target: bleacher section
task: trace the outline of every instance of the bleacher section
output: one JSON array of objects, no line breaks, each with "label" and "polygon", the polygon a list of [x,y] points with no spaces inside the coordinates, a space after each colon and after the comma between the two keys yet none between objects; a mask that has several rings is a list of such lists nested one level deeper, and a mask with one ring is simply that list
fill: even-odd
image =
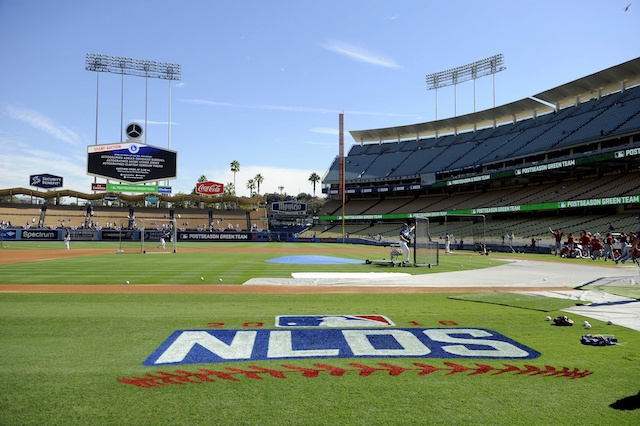
[{"label": "bleacher section", "polygon": [[[50,229],[59,228],[87,228],[100,229],[122,227],[127,228],[129,224],[129,208],[98,206],[92,207],[92,212],[87,220],[87,206],[59,205],[48,205],[42,216],[42,205],[20,204],[6,204],[0,206],[0,222],[11,223],[13,227],[41,227]],[[215,231],[246,231],[250,229],[259,230],[267,230],[266,219],[263,213],[257,210],[248,211],[242,210],[212,210],[212,224],[209,220],[209,211],[204,209],[174,209],[174,216],[178,228],[207,230],[212,226]],[[171,209],[143,207],[134,209],[134,216],[137,228],[141,227],[144,219],[146,227],[155,226],[155,220],[160,227],[161,220],[169,220]],[[44,217],[44,224],[39,223],[41,217]]]},{"label": "bleacher section", "polygon": [[[573,146],[595,138],[621,135],[640,128],[640,87],[633,87],[622,93],[615,93],[597,100],[592,100],[548,114],[497,127],[459,134],[417,140],[353,146],[346,157],[345,178],[346,183],[363,183],[372,181],[441,172],[445,170],[461,169],[482,164],[489,164]],[[338,175],[338,160],[336,157],[324,181],[336,183]]]},{"label": "bleacher section", "polygon": [[[553,180],[530,186],[512,186],[486,191],[473,191],[445,194],[437,194],[418,197],[390,197],[383,199],[349,199],[344,207],[347,214],[369,214],[382,215],[394,213],[411,213],[449,211],[461,209],[543,203],[553,201],[568,201],[601,197],[608,194],[613,196],[640,195],[640,172],[624,173],[620,172],[599,177],[594,176],[557,182]],[[512,218],[488,217],[485,230],[487,244],[502,245],[505,235],[515,234],[514,244],[520,246],[530,245],[533,238],[541,246],[554,244],[548,228],[566,227],[566,233],[572,232],[577,236],[582,229],[605,236],[607,232],[637,232],[636,212],[616,214],[593,214],[556,216],[556,213],[522,215]],[[345,230],[351,238],[391,241],[396,239],[401,227],[401,220],[385,222],[366,220],[355,223],[347,222]],[[442,218],[432,218],[430,228],[433,239],[443,240],[446,231],[472,244],[473,226],[468,223],[445,222]],[[310,229],[309,234],[317,233],[319,237],[342,238],[342,225],[334,223],[324,229],[327,224],[320,224]],[[342,212],[340,201],[333,200],[327,203],[323,210],[329,212]]]}]

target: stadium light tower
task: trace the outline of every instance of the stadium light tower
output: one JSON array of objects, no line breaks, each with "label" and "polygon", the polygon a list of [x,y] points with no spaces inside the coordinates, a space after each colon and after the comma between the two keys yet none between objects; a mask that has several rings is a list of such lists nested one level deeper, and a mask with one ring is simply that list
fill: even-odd
[{"label": "stadium light tower", "polygon": [[[121,141],[122,143],[123,115],[123,91],[124,75],[129,75],[143,77],[148,81],[148,77],[169,80],[169,123],[168,145],[170,149],[171,131],[170,133],[171,121],[171,80],[181,80],[181,66],[177,64],[145,60],[114,56],[88,53],[86,56],[86,62],[85,69],[88,71],[93,71],[97,73],[96,112],[96,145],[98,134],[98,110],[99,76],[99,72],[108,72],[122,75],[121,96]],[[147,116],[147,88],[145,83],[145,142],[146,144]]]},{"label": "stadium light tower", "polygon": [[438,118],[438,110],[437,88],[454,85],[454,115],[457,116],[457,84],[471,80],[474,80],[474,112],[476,112],[476,99],[475,80],[479,77],[493,75],[493,105],[495,108],[495,74],[507,68],[504,65],[504,54],[498,54],[485,59],[455,68],[427,75],[426,82],[429,90],[436,89],[436,121]]}]

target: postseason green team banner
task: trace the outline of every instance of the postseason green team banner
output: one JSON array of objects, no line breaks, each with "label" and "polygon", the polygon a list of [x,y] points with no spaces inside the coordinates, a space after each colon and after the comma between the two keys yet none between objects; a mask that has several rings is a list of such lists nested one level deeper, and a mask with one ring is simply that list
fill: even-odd
[{"label": "postseason green team banner", "polygon": [[148,185],[124,184],[114,184],[108,183],[106,188],[107,192],[124,192],[147,193],[171,194],[171,187],[166,186]]},{"label": "postseason green team banner", "polygon": [[[640,195],[632,195],[630,196],[608,197],[580,200],[554,202],[492,207],[472,209],[467,209],[409,214],[352,215],[345,215],[344,220],[363,220],[386,219],[408,219],[420,217],[434,217],[497,213],[529,211],[537,211],[589,207],[615,205],[636,204],[640,203]],[[342,216],[336,215],[331,216],[319,216],[319,220],[342,220]]]}]

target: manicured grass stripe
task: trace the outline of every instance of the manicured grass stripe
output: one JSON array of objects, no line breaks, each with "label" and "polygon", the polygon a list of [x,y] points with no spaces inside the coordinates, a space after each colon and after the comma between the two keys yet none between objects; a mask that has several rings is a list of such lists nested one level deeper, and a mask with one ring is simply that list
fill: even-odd
[{"label": "manicured grass stripe", "polygon": [[[541,296],[527,295],[503,292],[488,292],[486,293],[475,293],[450,296],[450,298],[458,300],[491,304],[545,312],[555,311],[573,306],[575,303],[565,299],[552,298]],[[590,303],[590,302],[581,301],[581,304]]]}]

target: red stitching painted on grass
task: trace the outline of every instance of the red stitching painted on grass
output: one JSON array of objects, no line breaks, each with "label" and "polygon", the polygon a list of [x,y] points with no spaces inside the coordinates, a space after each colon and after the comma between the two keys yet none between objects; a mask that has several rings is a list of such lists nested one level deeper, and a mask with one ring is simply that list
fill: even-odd
[{"label": "red stitching painted on grass", "polygon": [[356,373],[361,377],[367,377],[377,373],[385,373],[391,376],[399,376],[407,372],[417,372],[418,376],[424,376],[438,372],[443,372],[445,376],[464,374],[468,376],[474,376],[486,374],[493,376],[510,373],[519,376],[565,377],[571,380],[584,378],[594,373],[588,370],[571,369],[567,367],[557,368],[548,365],[541,367],[525,364],[522,368],[507,363],[497,366],[475,363],[473,367],[444,361],[441,367],[413,362],[414,367],[405,367],[384,363],[377,363],[374,367],[357,363],[350,363],[351,369],[321,364],[313,364],[314,368],[285,365],[281,365],[282,369],[273,369],[252,365],[244,369],[229,367],[224,367],[225,372],[201,368],[196,372],[181,370],[176,370],[172,372],[159,371],[154,374],[148,373],[142,377],[118,378],[118,382],[142,388],[153,388],[171,385],[199,384],[218,380],[239,382],[239,377],[254,380],[262,380],[263,376],[280,379],[286,379],[288,374],[301,373],[302,377],[309,378],[317,378],[322,373],[329,373],[330,376],[339,377],[349,373]]}]

